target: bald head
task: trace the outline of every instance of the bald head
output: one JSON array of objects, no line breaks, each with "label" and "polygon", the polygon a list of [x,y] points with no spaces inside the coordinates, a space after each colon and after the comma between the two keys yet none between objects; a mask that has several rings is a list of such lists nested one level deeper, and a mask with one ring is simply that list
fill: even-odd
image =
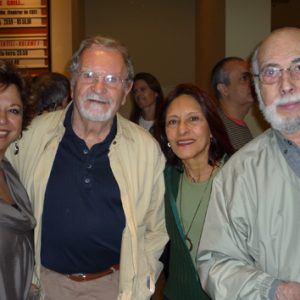
[{"label": "bald head", "polygon": [[287,28],[282,28],[274,31],[263,41],[259,49],[258,56],[258,62],[261,68],[266,64],[270,62],[275,61],[278,59],[286,58],[288,60],[289,55],[296,51],[300,49],[300,29],[296,28],[286,27]]}]

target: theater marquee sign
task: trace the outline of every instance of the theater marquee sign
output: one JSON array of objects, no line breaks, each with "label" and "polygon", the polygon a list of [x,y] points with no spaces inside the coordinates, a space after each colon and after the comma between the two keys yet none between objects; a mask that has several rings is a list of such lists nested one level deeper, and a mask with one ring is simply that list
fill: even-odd
[{"label": "theater marquee sign", "polygon": [[49,17],[48,0],[0,0],[0,59],[9,61],[20,67],[18,68],[26,69],[32,74],[36,74],[50,70],[50,63],[49,22]]}]

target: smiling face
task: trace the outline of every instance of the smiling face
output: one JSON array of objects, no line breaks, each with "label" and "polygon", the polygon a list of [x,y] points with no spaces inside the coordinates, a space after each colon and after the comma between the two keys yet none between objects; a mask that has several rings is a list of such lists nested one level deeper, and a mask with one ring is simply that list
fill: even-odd
[{"label": "smiling face", "polygon": [[131,87],[122,82],[117,86],[113,87],[106,83],[102,75],[105,75],[113,75],[124,80],[126,76],[126,67],[122,56],[118,51],[107,49],[100,47],[93,47],[85,50],[81,55],[78,70],[78,72],[95,72],[101,76],[93,81],[88,80],[78,75],[73,92],[74,104],[74,113],[80,116],[83,121],[111,121],[120,107],[125,103],[127,95]]},{"label": "smiling face", "polygon": [[0,159],[2,159],[7,148],[10,144],[18,138],[21,132],[22,128],[22,113],[23,107],[20,95],[15,85],[12,84],[7,87],[0,86]]},{"label": "smiling face", "polygon": [[156,103],[157,93],[150,88],[146,81],[139,79],[134,82],[133,87],[133,91],[134,99],[136,103],[141,110],[146,109],[144,108],[155,106]]},{"label": "smiling face", "polygon": [[208,154],[209,150],[211,133],[207,121],[199,104],[191,95],[180,95],[172,101],[166,112],[166,127],[165,127],[167,138],[173,151],[182,161],[202,159],[205,158],[208,162]]},{"label": "smiling face", "polygon": [[[285,70],[277,82],[271,84],[259,83],[260,93],[260,106],[266,118],[270,123],[272,127],[279,130],[284,134],[292,134],[296,132],[300,132],[300,80],[292,77],[289,72]],[[277,67],[280,69],[285,69],[300,61],[300,30],[296,29],[285,29],[272,33],[261,46],[259,51],[258,58],[259,71],[269,67]]]}]

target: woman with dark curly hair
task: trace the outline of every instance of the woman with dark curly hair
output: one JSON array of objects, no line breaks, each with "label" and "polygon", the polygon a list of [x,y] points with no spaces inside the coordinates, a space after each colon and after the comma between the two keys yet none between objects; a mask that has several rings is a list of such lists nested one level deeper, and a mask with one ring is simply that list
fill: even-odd
[{"label": "woman with dark curly hair", "polygon": [[233,154],[233,149],[213,101],[206,92],[191,84],[180,84],[168,95],[163,106],[158,118],[158,130],[155,134],[161,145],[167,159],[167,166],[165,172],[166,193],[165,197],[166,223],[170,239],[170,250],[168,268],[168,276],[165,291],[166,298],[173,300],[186,299],[192,300],[209,299],[202,289],[196,267],[196,257],[210,196],[213,178],[224,164],[229,155]]},{"label": "woman with dark curly hair", "polygon": [[138,73],[134,76],[133,85],[131,92],[133,100],[133,106],[132,111],[130,116],[130,120],[138,124],[144,128],[152,132],[152,128],[162,105],[164,96],[161,86],[159,82],[153,75],[149,73],[142,72]]},{"label": "woman with dark curly hair", "polygon": [[19,152],[17,141],[21,136],[21,132],[29,123],[32,115],[31,110],[31,106],[27,101],[27,96],[25,82],[14,66],[0,60],[0,300],[26,300],[30,289],[33,272],[34,263],[33,246],[33,229],[35,225],[35,221],[30,203],[26,192],[19,180],[18,176],[10,164],[4,157],[5,151],[11,143],[14,143],[15,155]]}]

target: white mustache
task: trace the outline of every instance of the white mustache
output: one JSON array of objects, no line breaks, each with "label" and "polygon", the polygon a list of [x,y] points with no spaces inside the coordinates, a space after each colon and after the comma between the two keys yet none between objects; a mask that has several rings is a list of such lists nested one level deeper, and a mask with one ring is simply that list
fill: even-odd
[{"label": "white mustache", "polygon": [[111,99],[94,93],[89,93],[91,94],[83,95],[85,96],[81,99],[84,101],[92,100],[95,101],[103,102],[107,104],[112,104],[112,100]]},{"label": "white mustache", "polygon": [[273,105],[278,106],[283,105],[289,103],[293,103],[300,102],[300,94],[296,94],[294,95],[290,95],[279,97],[273,102]]}]

